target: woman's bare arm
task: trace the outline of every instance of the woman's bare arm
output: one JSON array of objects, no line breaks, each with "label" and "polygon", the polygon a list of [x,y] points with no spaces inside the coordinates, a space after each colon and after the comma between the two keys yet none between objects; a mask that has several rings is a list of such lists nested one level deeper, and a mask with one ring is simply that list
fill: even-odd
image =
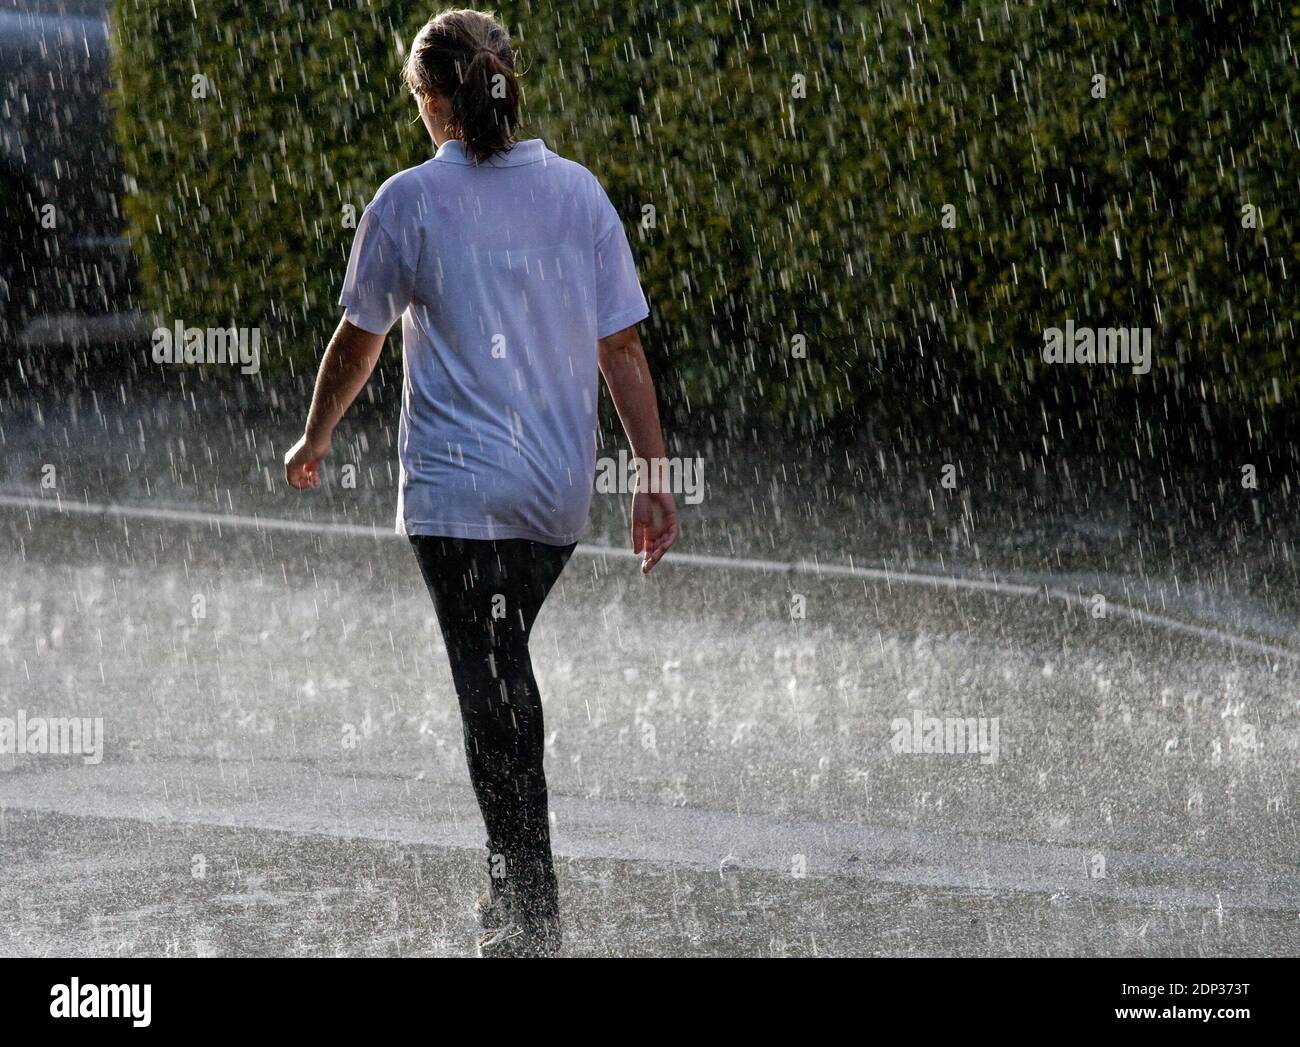
[{"label": "woman's bare arm", "polygon": [[386,336],[365,331],[342,319],[328,346],[320,366],[304,434],[285,456],[285,474],[287,482],[296,489],[316,488],[320,485],[319,463],[330,450],[333,431],[373,372]]},{"label": "woman's bare arm", "polygon": [[668,471],[659,467],[666,455],[654,387],[637,329],[634,325],[597,341],[598,362],[637,462],[637,479],[632,508],[632,547],[634,552],[645,552],[641,570],[647,574],[670,548],[680,534],[675,500],[671,491],[651,491],[650,478],[655,475],[667,476]]}]

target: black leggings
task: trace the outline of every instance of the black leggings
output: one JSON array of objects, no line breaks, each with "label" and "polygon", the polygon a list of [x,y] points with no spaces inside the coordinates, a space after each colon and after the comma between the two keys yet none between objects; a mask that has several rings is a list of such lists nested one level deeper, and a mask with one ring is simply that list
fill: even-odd
[{"label": "black leggings", "polygon": [[464,738],[470,776],[488,834],[489,869],[496,888],[507,887],[516,896],[525,919],[552,922],[558,919],[558,900],[550,844],[546,782],[543,768],[544,736],[541,698],[532,670],[528,642],[535,618],[576,545],[555,546],[519,539],[490,541],[411,535],[411,541],[439,621],[462,714]]}]

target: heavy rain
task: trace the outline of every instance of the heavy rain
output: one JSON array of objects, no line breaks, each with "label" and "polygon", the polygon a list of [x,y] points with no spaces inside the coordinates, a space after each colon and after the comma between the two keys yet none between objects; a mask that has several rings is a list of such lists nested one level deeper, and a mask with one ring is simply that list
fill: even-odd
[{"label": "heavy rain", "polygon": [[[496,22],[427,23],[443,10],[397,0],[1,0],[0,12],[0,450],[0,954],[21,957],[475,957],[1276,957],[1300,951],[1297,387],[1300,14],[1284,3],[821,2],[536,0],[496,5]],[[529,610],[524,561],[560,571]],[[478,895],[506,904],[497,927],[474,909]]]}]

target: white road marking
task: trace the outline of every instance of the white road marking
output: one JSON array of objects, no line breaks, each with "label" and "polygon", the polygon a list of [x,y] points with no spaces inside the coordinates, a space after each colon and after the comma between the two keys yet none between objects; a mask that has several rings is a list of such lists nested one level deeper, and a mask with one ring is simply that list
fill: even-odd
[{"label": "white road marking", "polygon": [[[896,584],[1054,600],[1090,613],[1091,598],[1059,588],[953,574],[941,575],[804,560],[792,562],[673,552],[664,563],[772,574],[854,578]],[[204,511],[91,502],[64,501],[61,497],[39,498],[0,494],[0,507],[32,511],[180,523],[213,527],[380,539],[399,538],[391,529],[363,525],[305,521],[251,515],[211,513]],[[1245,636],[1211,625],[1191,623],[1138,608],[1107,596],[1107,614],[1171,632],[1207,640],[1268,657],[1300,660],[1300,652]],[[576,555],[627,558],[634,556],[629,549],[580,542]]]},{"label": "white road marking", "polygon": [[[1158,907],[1181,906],[1282,910],[1300,908],[1300,886],[1286,867],[1186,852],[1162,856],[1106,846],[1106,877],[1090,878],[1087,871],[1096,847],[1000,839],[996,836],[829,821],[821,819],[668,807],[642,802],[551,795],[555,853],[565,858],[629,860],[717,871],[728,853],[738,862],[738,871],[789,875],[794,855],[804,856],[808,877],[860,877],[870,881],[934,888],[1032,892],[1110,899]],[[385,774],[328,771],[316,762],[178,760],[104,765],[0,774],[0,808],[37,810],[78,817],[137,820],[156,825],[205,825],[477,850],[483,846],[483,829],[473,793],[467,785],[405,779]]]}]

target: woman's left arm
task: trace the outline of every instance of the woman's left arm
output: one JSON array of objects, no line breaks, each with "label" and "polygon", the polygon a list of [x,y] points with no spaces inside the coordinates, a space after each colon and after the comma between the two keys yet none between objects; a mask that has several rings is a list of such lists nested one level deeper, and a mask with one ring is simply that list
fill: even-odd
[{"label": "woman's left arm", "polygon": [[344,319],[340,323],[325,352],[318,374],[311,406],[303,435],[285,455],[285,477],[290,486],[299,490],[320,487],[319,464],[330,450],[333,431],[373,372],[386,336],[365,331]]}]

